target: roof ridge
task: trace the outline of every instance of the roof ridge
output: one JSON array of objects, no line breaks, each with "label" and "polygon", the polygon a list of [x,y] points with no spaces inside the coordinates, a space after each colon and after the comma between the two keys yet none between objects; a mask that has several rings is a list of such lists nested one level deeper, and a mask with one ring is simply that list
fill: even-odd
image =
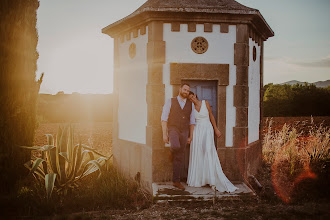
[{"label": "roof ridge", "polygon": [[223,8],[237,10],[250,10],[257,11],[257,9],[255,9],[245,6],[244,5],[239,3],[234,0],[149,0],[146,2],[135,11],[133,13],[143,10],[145,8],[197,8],[202,9],[211,8],[215,9],[216,8]]}]

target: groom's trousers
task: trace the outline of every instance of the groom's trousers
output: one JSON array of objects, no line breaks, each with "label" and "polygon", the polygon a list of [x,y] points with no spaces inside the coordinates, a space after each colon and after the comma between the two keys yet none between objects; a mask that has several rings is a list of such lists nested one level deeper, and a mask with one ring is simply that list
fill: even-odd
[{"label": "groom's trousers", "polygon": [[169,131],[169,138],[171,147],[170,148],[173,155],[173,182],[180,182],[182,170],[183,170],[184,162],[184,153],[187,143],[187,141],[189,133],[189,129],[182,131],[176,128],[169,128],[168,133]]}]

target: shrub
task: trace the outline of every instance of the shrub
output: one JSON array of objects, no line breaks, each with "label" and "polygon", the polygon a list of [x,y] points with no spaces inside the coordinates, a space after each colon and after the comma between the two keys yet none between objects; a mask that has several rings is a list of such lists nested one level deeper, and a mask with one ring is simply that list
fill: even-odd
[{"label": "shrub", "polygon": [[[272,131],[272,121],[267,121],[268,125],[267,132],[264,137],[263,146],[263,156],[266,163],[271,166],[271,175],[273,186],[277,194],[283,201],[288,202],[292,201],[292,199],[302,198],[308,194],[321,196],[321,197],[329,195],[329,188],[323,184],[329,182],[330,168],[329,170],[330,154],[330,141],[329,137],[330,133],[330,128],[324,128],[322,125],[318,126],[313,125],[313,118],[311,118],[311,126],[308,133],[304,135],[304,131],[298,132],[296,128],[300,125],[290,126],[284,125],[280,131]],[[301,183],[308,182],[308,187]]]}]

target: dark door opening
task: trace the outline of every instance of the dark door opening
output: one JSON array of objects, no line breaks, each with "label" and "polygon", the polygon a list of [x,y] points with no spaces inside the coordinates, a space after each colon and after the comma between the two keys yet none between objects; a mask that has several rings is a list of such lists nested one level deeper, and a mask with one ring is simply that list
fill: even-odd
[{"label": "dark door opening", "polygon": [[[198,95],[199,100],[207,100],[210,104],[212,112],[215,118],[217,124],[218,124],[217,117],[217,108],[218,110],[217,101],[217,90],[218,84],[217,86],[217,81],[213,80],[182,80],[182,82],[187,83],[190,85],[190,90],[196,94]],[[215,137],[215,144],[217,147],[217,142]]]}]

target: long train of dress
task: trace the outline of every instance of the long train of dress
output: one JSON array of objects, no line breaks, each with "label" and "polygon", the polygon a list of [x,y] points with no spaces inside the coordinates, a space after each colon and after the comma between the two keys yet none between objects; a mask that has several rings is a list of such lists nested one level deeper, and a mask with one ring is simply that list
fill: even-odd
[{"label": "long train of dress", "polygon": [[195,108],[195,113],[196,123],[193,135],[193,139],[190,146],[190,161],[189,165],[187,182],[189,186],[198,187],[204,186],[208,184],[213,187],[216,187],[217,190],[221,192],[232,192],[239,188],[236,188],[228,179],[223,172],[214,143],[214,131],[209,117],[209,113],[204,100],[202,102],[201,108],[199,112]]}]

